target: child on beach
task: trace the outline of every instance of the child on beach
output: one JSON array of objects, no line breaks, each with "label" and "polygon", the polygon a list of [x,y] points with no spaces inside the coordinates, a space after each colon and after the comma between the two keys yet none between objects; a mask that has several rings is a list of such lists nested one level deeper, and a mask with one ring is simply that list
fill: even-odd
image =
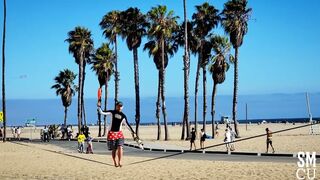
[{"label": "child on beach", "polygon": [[83,149],[84,151],[84,146],[85,136],[82,131],[81,133],[80,131],[80,133],[77,138],[78,140],[78,151],[79,153],[83,153],[84,152]]},{"label": "child on beach", "polygon": [[92,141],[93,139],[91,135],[90,136],[90,132],[88,132],[88,136],[86,140],[87,142],[87,147],[86,154],[90,154],[89,153],[93,154],[93,148]]},{"label": "child on beach", "polygon": [[196,133],[194,128],[193,127],[191,132],[190,147],[190,151],[192,150],[192,146],[193,144],[196,151],[196,146],[195,141],[196,137]]}]

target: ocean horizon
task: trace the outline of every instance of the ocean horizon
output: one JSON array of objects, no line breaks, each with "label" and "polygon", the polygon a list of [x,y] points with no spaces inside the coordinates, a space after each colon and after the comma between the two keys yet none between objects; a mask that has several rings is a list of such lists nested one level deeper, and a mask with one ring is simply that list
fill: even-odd
[{"label": "ocean horizon", "polygon": [[[279,94],[251,95],[240,95],[238,98],[237,119],[241,121],[246,119],[246,103],[248,108],[248,120],[261,119],[282,119],[302,118],[309,119],[305,93],[287,94]],[[24,126],[28,119],[36,119],[36,125],[55,124],[62,124],[64,119],[64,108],[60,99],[7,99],[7,126]],[[167,115],[168,122],[182,122],[184,102],[183,97],[166,97]],[[156,97],[141,97],[140,103],[141,118],[140,123],[145,124],[156,123],[155,112],[156,106]],[[232,95],[218,95],[216,98],[216,107],[215,120],[220,121],[221,116],[227,116],[231,117],[232,113]],[[85,111],[87,124],[97,124],[97,109],[96,105],[97,101],[95,98],[85,98]],[[124,105],[124,113],[127,115],[129,123],[135,123],[135,98],[120,98]],[[320,93],[309,93],[312,117],[320,117]],[[69,106],[67,124],[77,124],[77,99],[74,97],[70,108]],[[211,96],[207,96],[207,105],[206,122],[211,121]],[[194,123],[194,97],[190,96],[190,121]],[[199,96],[198,103],[198,121],[202,121],[202,101],[202,96]],[[108,98],[108,109],[113,109],[114,105],[114,98]],[[161,123],[163,121],[161,113]]]}]

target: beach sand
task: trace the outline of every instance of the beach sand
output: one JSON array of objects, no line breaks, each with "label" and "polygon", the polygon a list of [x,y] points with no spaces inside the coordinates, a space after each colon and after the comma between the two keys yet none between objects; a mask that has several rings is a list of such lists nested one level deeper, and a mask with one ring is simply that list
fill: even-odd
[{"label": "beach sand", "polygon": [[[110,155],[94,154],[79,154],[76,152],[67,152],[62,148],[50,144],[14,143],[9,142],[5,143],[0,143],[0,157],[1,161],[0,172],[0,179],[138,179],[142,180],[147,179],[296,179],[295,175],[297,168],[297,163],[251,162],[239,162],[203,160],[177,159],[160,159],[144,163],[129,165],[132,163],[149,159],[144,157],[125,156],[124,161],[124,166],[121,168],[114,168]],[[273,141],[276,152],[291,153],[296,153],[299,151],[316,151],[318,155],[320,151],[320,135],[309,135],[309,127],[302,128],[273,135]],[[140,131],[140,137],[146,142],[155,144],[166,147],[173,146],[185,149],[189,148],[189,141],[180,141],[181,126],[173,126],[169,125],[170,141],[155,141],[157,129],[157,126],[141,126]],[[240,125],[240,129],[241,137],[244,138],[265,133],[266,126],[273,131],[295,127],[303,124],[266,124],[258,125],[248,125],[247,131],[244,125]],[[240,142],[236,144],[236,151],[255,152],[265,152],[265,137],[258,138]],[[221,143],[223,139],[224,126],[220,124],[219,135],[215,140],[206,140],[205,146],[209,146]],[[39,127],[31,132],[29,128],[24,128],[21,137],[33,138],[39,138]],[[219,146],[208,150],[225,150],[225,146]],[[90,127],[91,132],[94,136],[97,132],[97,127]],[[125,136],[129,137],[129,130],[124,130]],[[316,173],[316,177],[320,178],[319,169]],[[211,132],[210,126],[207,126],[207,133]],[[200,141],[196,141],[198,148]]]},{"label": "beach sand", "polygon": [[[286,163],[277,163],[237,162],[225,162],[202,160],[161,159],[140,164],[130,165],[130,163],[148,159],[148,158],[126,156],[124,159],[124,166],[121,168],[116,168],[112,166],[112,162],[110,156],[105,155],[69,153],[68,155],[55,153],[46,151],[46,149],[59,152],[61,149],[51,145],[31,144],[26,143],[28,146],[6,142],[8,143],[0,143],[0,157],[1,161],[0,172],[0,179],[138,179],[142,180],[157,179],[292,179],[295,178],[296,164]],[[88,161],[84,159],[89,159],[94,161]],[[315,177],[319,177],[318,173]],[[76,158],[77,156],[83,159]]]}]

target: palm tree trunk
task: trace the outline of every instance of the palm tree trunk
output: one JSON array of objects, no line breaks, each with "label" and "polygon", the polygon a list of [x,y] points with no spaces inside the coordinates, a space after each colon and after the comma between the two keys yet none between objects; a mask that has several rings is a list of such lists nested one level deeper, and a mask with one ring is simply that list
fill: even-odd
[{"label": "palm tree trunk", "polygon": [[101,137],[101,113],[100,115],[99,110],[97,110],[98,120],[98,127],[99,125],[98,132],[98,137]]},{"label": "palm tree trunk", "polygon": [[82,87],[82,92],[81,90],[82,94],[81,98],[82,102],[82,113],[81,111],[83,119],[83,124],[81,124],[86,126],[87,123],[86,122],[85,106],[84,99],[84,85],[86,72],[85,74],[86,63],[84,58],[83,65],[83,75],[82,82],[83,80]]},{"label": "palm tree trunk", "polygon": [[195,122],[195,129],[196,133],[198,132],[198,128],[197,115],[198,98],[197,99],[198,93],[199,80],[200,74],[200,67],[202,55],[201,56],[201,51],[200,51],[198,59],[197,71],[196,73],[195,88],[195,110],[194,114],[195,112],[195,118],[194,116]]},{"label": "palm tree trunk", "polygon": [[158,75],[158,93],[156,105],[156,113],[157,123],[158,129],[157,136],[157,140],[160,140],[161,135],[161,131],[160,116],[160,105],[161,87],[160,89],[161,85],[161,73],[159,70]]},{"label": "palm tree trunk", "polygon": [[2,50],[2,101],[3,119],[3,128],[4,126],[3,133],[3,142],[6,142],[6,106],[5,89],[5,47],[6,29],[6,0],[4,0],[4,14],[3,29],[3,33]]},{"label": "palm tree trunk", "polygon": [[66,127],[67,121],[67,114],[68,108],[69,107],[65,106],[64,117],[64,127]]},{"label": "palm tree trunk", "polygon": [[115,48],[115,93],[114,106],[116,109],[116,102],[118,101],[119,87],[119,79],[118,64],[117,46],[117,36],[115,36],[115,42],[114,40]]},{"label": "palm tree trunk", "polygon": [[217,87],[217,85],[214,81],[213,83],[213,88],[212,95],[211,108],[212,124],[212,137],[215,138],[215,123],[214,119],[215,115],[215,99]]},{"label": "palm tree trunk", "polygon": [[167,118],[165,102],[165,75],[164,58],[164,40],[162,37],[161,41],[162,51],[162,62],[161,73],[162,71],[161,76],[162,76],[161,81],[161,91],[162,107],[162,111],[164,120],[165,136],[165,141],[169,140],[169,136],[167,124]]},{"label": "palm tree trunk", "polygon": [[182,140],[184,139],[185,131],[185,126],[186,124],[187,134],[190,134],[189,119],[189,83],[189,74],[190,64],[188,50],[188,44],[187,25],[187,19],[186,15],[187,11],[186,6],[186,0],[183,1],[184,11],[184,29],[185,27],[184,38],[185,43],[184,52],[184,104],[184,108],[183,123],[181,139]]},{"label": "palm tree trunk", "polygon": [[206,131],[206,111],[207,107],[206,98],[206,66],[204,66],[203,69],[203,129],[205,133]]},{"label": "palm tree trunk", "polygon": [[78,95],[78,110],[77,114],[78,120],[78,133],[80,133],[82,120],[82,87],[81,89],[82,85],[83,81],[82,82],[83,74],[82,76],[83,72],[83,61],[82,56],[81,54],[79,65],[79,73],[78,88],[79,88]]},{"label": "palm tree trunk", "polygon": [[139,132],[140,114],[140,103],[139,86],[139,74],[138,57],[138,53],[137,48],[135,48],[133,49],[134,63],[134,73],[135,89],[136,107],[136,113],[135,117],[136,127],[136,133],[139,137]]},{"label": "palm tree trunk", "polygon": [[233,115],[234,125],[235,131],[237,135],[237,137],[240,137],[240,135],[237,124],[238,123],[237,120],[237,100],[238,84],[238,47],[236,47],[235,50],[235,54],[234,71],[234,85],[233,102]]},{"label": "palm tree trunk", "polygon": [[165,134],[165,139],[164,139],[165,141],[169,140],[169,134],[167,124],[167,116],[166,112],[165,97],[165,73],[164,68],[162,74],[161,88],[161,92],[162,106],[162,110],[164,122]]},{"label": "palm tree trunk", "polygon": [[[107,76],[106,74],[105,89],[105,98],[104,107],[105,105],[104,111],[108,110],[107,109],[107,105],[108,89],[108,82],[109,76],[108,72],[106,72]],[[106,136],[107,126],[107,121],[106,117],[107,118],[105,114],[104,117],[104,129],[103,136]]]},{"label": "palm tree trunk", "polygon": [[[82,101],[82,113],[83,121],[83,125],[87,126],[85,125],[87,125],[86,118],[86,114],[85,107],[84,98]],[[82,97],[83,97],[83,96],[82,95]]]}]

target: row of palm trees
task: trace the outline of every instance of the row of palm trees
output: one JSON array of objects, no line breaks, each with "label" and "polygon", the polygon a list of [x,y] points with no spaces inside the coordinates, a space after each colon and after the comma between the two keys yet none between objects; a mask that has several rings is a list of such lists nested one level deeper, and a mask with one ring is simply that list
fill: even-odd
[{"label": "row of palm trees", "polygon": [[[189,138],[190,131],[189,112],[189,101],[188,86],[190,67],[190,52],[198,56],[198,61],[196,77],[195,96],[195,111],[194,118],[197,131],[197,100],[200,72],[202,69],[203,85],[203,129],[205,129],[206,119],[206,79],[207,69],[209,69],[213,80],[212,103],[211,107],[212,123],[212,135],[214,136],[215,97],[217,90],[217,85],[223,83],[225,79],[225,73],[229,68],[229,63],[234,64],[234,87],[233,110],[233,117],[236,132],[239,136],[236,120],[236,113],[238,81],[238,50],[248,29],[248,22],[251,9],[247,7],[247,0],[230,0],[224,4],[224,8],[221,13],[213,6],[208,3],[204,3],[196,7],[196,11],[192,16],[192,20],[187,22],[186,15],[186,8],[184,0],[184,21],[180,26],[178,23],[178,16],[175,16],[173,11],[169,11],[166,6],[158,5],[145,14],[141,13],[138,8],[130,8],[124,11],[112,11],[107,13],[101,20],[100,25],[108,42],[103,44],[96,51],[94,49],[90,31],[83,27],[77,27],[68,33],[68,37],[66,40],[69,44],[69,51],[73,56],[79,67],[78,86],[73,88],[78,91],[78,127],[80,130],[81,125],[86,123],[85,120],[83,93],[85,76],[85,69],[86,63],[92,64],[92,68],[96,73],[101,87],[105,85],[105,110],[107,106],[107,100],[108,82],[113,74],[115,76],[115,103],[118,99],[119,95],[119,78],[117,50],[118,36],[122,37],[125,40],[129,50],[133,52],[136,112],[135,117],[137,135],[139,134],[140,112],[139,75],[138,53],[138,49],[141,45],[143,37],[147,37],[148,41],[143,48],[153,60],[158,71],[158,92],[156,106],[156,116],[158,127],[157,140],[161,138],[160,112],[162,112],[164,127],[164,139],[168,141],[169,137],[167,125],[167,118],[165,100],[165,78],[166,68],[169,63],[169,59],[177,52],[179,47],[184,46],[185,52],[183,59],[184,61],[184,83],[185,101],[182,132],[181,139]],[[63,93],[69,93],[68,95],[72,96],[71,90],[59,91],[58,89],[62,87],[67,89],[72,87],[73,82],[67,81],[69,85],[57,86],[61,83],[56,76],[56,84],[51,87],[57,89],[57,95],[64,96]],[[217,35],[213,31],[220,23],[230,38]],[[231,44],[235,50],[235,56],[230,55]],[[99,126],[99,136],[101,136],[101,126]],[[98,115],[99,125],[102,118]],[[66,74],[69,69],[63,72]],[[112,43],[113,48],[109,47]],[[104,127],[104,136],[106,131]]]}]

